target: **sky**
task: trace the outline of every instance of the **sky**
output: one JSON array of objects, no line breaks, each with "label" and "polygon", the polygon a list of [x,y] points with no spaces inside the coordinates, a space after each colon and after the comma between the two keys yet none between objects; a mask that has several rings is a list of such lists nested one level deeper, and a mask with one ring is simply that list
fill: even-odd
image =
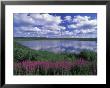
[{"label": "sky", "polygon": [[95,13],[14,13],[13,16],[13,25],[14,33],[14,37],[39,37],[56,38],[96,38],[97,36],[97,14]]}]

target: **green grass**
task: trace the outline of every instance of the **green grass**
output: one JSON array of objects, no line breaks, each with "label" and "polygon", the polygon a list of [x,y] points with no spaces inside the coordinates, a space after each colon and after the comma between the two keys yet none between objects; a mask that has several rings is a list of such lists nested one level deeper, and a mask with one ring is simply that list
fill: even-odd
[{"label": "green grass", "polygon": [[68,60],[73,61],[79,58],[84,58],[84,59],[89,61],[93,61],[97,59],[97,56],[96,52],[91,51],[87,50],[85,50],[78,54],[70,53],[61,53],[57,54],[59,53],[56,54],[52,52],[44,51],[42,51],[38,50],[38,51],[30,49],[30,48],[23,46],[19,44],[14,41],[14,61],[16,62],[26,60],[30,60],[34,61],[32,60],[39,61],[53,61],[64,60]]},{"label": "green grass", "polygon": [[89,61],[93,61],[97,59],[97,55],[96,52],[91,51],[87,50],[83,50],[85,51],[80,52],[79,57],[81,57]]},{"label": "green grass", "polygon": [[45,51],[39,51],[41,50],[38,51],[30,49],[15,42],[14,43],[14,61],[30,60],[41,61],[53,61],[64,60],[68,59],[66,60],[74,60],[77,58],[73,55],[69,54],[56,54],[51,52]]}]

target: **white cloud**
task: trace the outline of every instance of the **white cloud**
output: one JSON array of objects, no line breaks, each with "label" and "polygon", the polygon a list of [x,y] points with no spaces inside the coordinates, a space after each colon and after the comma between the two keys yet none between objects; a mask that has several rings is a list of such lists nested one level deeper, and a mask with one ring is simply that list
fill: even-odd
[{"label": "white cloud", "polygon": [[69,26],[68,24],[68,28],[76,28],[78,27],[74,24],[70,24]]},{"label": "white cloud", "polygon": [[[25,13],[15,13],[14,16],[14,36],[20,36],[24,37],[22,36],[35,37],[44,37],[48,36],[49,38],[49,36],[54,37],[69,37],[86,36],[85,34],[93,33],[96,34],[97,30],[96,31],[97,25],[97,20],[95,19],[91,19],[91,17],[87,16],[74,16],[74,18],[73,18],[70,16],[66,16],[65,15],[64,20],[61,19],[61,16],[56,16],[49,14],[45,14],[33,13],[29,14]],[[73,30],[68,30],[65,28],[67,27],[61,24],[63,23],[61,22],[66,21],[71,22],[69,21],[73,22],[69,25],[68,24],[68,28],[72,29]]]},{"label": "white cloud", "polygon": [[62,33],[62,37],[72,37],[73,36],[73,32],[69,31],[63,31]]},{"label": "white cloud", "polygon": [[43,26],[43,29],[50,30],[54,30],[52,31],[58,30],[62,30],[60,29],[64,28],[58,25],[54,24],[55,25],[47,25]]},{"label": "white cloud", "polygon": [[19,13],[15,13],[14,16],[14,23],[18,25],[25,25],[23,26],[27,25],[25,26],[29,25],[28,26],[35,24],[35,20],[33,19],[29,16],[28,15],[27,13],[21,13],[23,14]]},{"label": "white cloud", "polygon": [[19,31],[24,32],[35,32],[40,31],[42,30],[36,27],[14,27],[15,32],[16,31],[17,31],[21,32]]},{"label": "white cloud", "polygon": [[91,17],[87,16],[81,16],[77,15],[79,16],[74,16],[73,20],[73,24],[68,25],[68,28],[79,29],[83,29],[81,28],[88,29],[88,28],[91,29],[96,28],[97,24],[97,20],[95,19],[91,19]]},{"label": "white cloud", "polygon": [[96,29],[85,29],[87,30],[81,29],[81,32],[84,33],[92,33],[96,32]]},{"label": "white cloud", "polygon": [[74,16],[73,21],[74,22],[80,23],[80,22],[84,21],[88,21],[90,18],[90,16],[83,16],[77,15],[79,16]]},{"label": "white cloud", "polygon": [[54,24],[60,24],[61,22],[62,21],[60,16],[55,16],[48,14],[41,14],[43,18],[47,23],[51,23],[52,22]]},{"label": "white cloud", "polygon": [[48,14],[39,14],[37,13],[33,14],[35,13],[30,14],[24,13],[18,13],[14,14],[14,21],[15,23],[23,26],[23,25],[28,26],[32,25],[30,26],[40,25],[56,25],[54,24],[59,25],[62,21],[61,16],[55,16]]},{"label": "white cloud", "polygon": [[23,37],[24,36],[31,36],[32,38],[32,36],[36,37],[34,36],[39,37],[37,36],[44,37],[50,35],[56,36],[54,35],[59,36],[61,35],[59,34],[61,34],[59,30],[53,30],[55,31],[47,29],[44,28],[40,29],[37,27],[14,27],[14,36],[16,36],[17,38],[18,35]]},{"label": "white cloud", "polygon": [[67,28],[63,26],[59,26],[59,27],[61,30],[65,30]]},{"label": "white cloud", "polygon": [[65,30],[67,28],[63,26],[60,26],[60,24],[62,21],[61,16],[55,16],[48,14],[30,13],[32,14],[22,13],[15,13],[14,16],[14,31],[15,35],[14,33],[15,37],[16,35],[29,36],[27,35],[31,36],[29,35],[34,36],[42,36],[50,34],[54,36],[54,35],[58,35],[56,36],[60,35],[59,31],[61,30]]},{"label": "white cloud", "polygon": [[64,19],[66,21],[71,21],[72,19],[72,17],[70,16],[65,16]]},{"label": "white cloud", "polygon": [[91,19],[91,17],[89,16],[81,16],[77,15],[79,16],[74,16],[73,21],[73,23],[69,25],[68,24],[68,28],[73,29],[74,34],[80,34],[78,33],[82,34],[82,37],[84,34],[93,33],[91,34],[95,33],[96,35],[97,29],[97,20],[95,19]]},{"label": "white cloud", "polygon": [[85,34],[88,33],[96,33],[97,32],[96,29],[85,29],[87,30],[83,29],[79,29],[81,30],[73,30],[73,33],[77,34],[80,33],[84,34],[85,32]]},{"label": "white cloud", "polygon": [[26,27],[30,27],[37,26],[38,27],[39,26],[46,27],[51,30],[56,30],[65,29],[65,27],[61,26],[60,25],[62,21],[61,16],[54,16],[49,14],[45,14],[33,13],[29,14],[25,13],[18,13],[14,14],[14,26],[19,26],[20,27],[21,26]]}]

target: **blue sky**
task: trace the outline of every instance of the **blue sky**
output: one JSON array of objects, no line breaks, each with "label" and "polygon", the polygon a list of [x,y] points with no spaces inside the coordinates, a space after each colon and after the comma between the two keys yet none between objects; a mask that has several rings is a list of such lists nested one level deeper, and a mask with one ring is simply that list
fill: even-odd
[{"label": "blue sky", "polygon": [[97,14],[95,13],[14,13],[13,22],[14,33],[14,37],[41,37],[58,38],[62,37],[71,38],[96,38],[97,36]]}]

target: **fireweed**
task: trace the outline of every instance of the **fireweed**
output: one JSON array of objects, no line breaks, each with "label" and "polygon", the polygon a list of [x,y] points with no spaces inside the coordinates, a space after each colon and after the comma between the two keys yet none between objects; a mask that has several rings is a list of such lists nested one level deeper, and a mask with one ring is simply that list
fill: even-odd
[{"label": "fireweed", "polygon": [[26,60],[21,62],[15,63],[14,64],[14,75],[96,75],[97,71],[96,66],[95,64],[88,61],[83,60],[85,59],[80,58],[80,59],[73,61],[75,62],[69,61],[63,61],[65,60],[61,61],[55,61],[57,62],[48,61],[32,61]]}]

